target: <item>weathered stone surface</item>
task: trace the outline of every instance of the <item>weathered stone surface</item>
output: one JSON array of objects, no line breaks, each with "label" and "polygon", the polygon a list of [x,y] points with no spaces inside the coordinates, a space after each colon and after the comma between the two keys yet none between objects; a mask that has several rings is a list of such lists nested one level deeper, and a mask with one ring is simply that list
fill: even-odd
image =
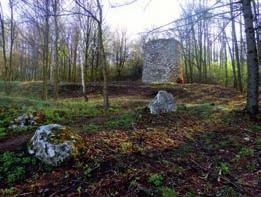
[{"label": "weathered stone surface", "polygon": [[10,126],[9,127],[10,129],[21,128],[25,128],[27,126],[36,125],[36,117],[32,116],[34,115],[30,113],[31,114],[22,114],[22,115],[17,117],[17,118],[10,122]]},{"label": "weathered stone surface", "polygon": [[50,124],[48,125],[40,126],[36,131],[30,142],[29,147],[28,145],[28,150],[30,154],[34,154],[37,158],[48,164],[56,166],[60,164],[65,160],[71,157],[78,156],[80,149],[84,148],[84,143],[82,139],[76,132],[69,129],[63,126],[56,124]]},{"label": "weathered stone surface", "polygon": [[143,48],[144,50],[144,63],[142,77],[142,81],[145,83],[158,83],[173,82],[177,82],[178,79],[182,79],[182,75],[180,61],[180,56],[179,43],[174,39],[159,39],[157,40],[153,40],[146,43]]},{"label": "weathered stone surface", "polygon": [[165,113],[172,112],[176,111],[176,104],[174,99],[171,93],[169,93],[165,91],[159,91],[158,93],[153,100],[149,103],[148,108],[150,109],[150,113],[154,114]]},{"label": "weathered stone surface", "polygon": [[9,129],[24,128],[28,127],[29,126],[34,126],[42,122],[45,118],[45,116],[43,112],[34,112],[32,113],[25,113],[19,116],[9,123]]}]

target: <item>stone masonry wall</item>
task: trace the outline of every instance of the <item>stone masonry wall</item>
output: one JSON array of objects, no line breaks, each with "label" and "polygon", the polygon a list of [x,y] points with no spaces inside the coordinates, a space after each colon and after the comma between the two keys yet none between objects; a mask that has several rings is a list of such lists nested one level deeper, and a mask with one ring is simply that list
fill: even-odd
[{"label": "stone masonry wall", "polygon": [[174,39],[160,39],[156,40],[148,41],[144,46],[144,63],[142,77],[142,81],[145,83],[159,83],[172,82],[176,82],[178,78],[182,79],[180,60],[179,46],[178,42]]}]

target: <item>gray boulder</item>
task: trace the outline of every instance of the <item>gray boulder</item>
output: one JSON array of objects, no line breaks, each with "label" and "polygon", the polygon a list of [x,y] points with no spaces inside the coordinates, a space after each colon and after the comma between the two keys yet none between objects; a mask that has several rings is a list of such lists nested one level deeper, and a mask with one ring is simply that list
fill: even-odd
[{"label": "gray boulder", "polygon": [[79,136],[76,132],[65,127],[57,124],[50,124],[48,125],[40,126],[36,131],[29,144],[28,149],[29,153],[32,154],[39,159],[48,164],[55,166],[60,165],[62,162],[71,157],[77,156],[82,148],[84,147],[84,143],[80,135]]},{"label": "gray boulder", "polygon": [[153,100],[149,103],[148,108],[150,109],[150,113],[152,114],[167,113],[176,111],[176,104],[172,94],[165,91],[159,91]]}]

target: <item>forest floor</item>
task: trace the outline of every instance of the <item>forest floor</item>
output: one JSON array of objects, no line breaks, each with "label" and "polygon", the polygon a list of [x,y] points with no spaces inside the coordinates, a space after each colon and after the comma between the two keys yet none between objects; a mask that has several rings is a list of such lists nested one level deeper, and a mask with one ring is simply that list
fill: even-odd
[{"label": "forest floor", "polygon": [[[60,100],[41,101],[34,96],[39,89],[39,84],[20,83],[21,90],[17,87],[15,95],[5,96],[0,93],[0,196],[104,196],[163,196],[167,197],[182,196],[190,197],[195,196],[257,196],[261,194],[260,182],[261,150],[261,116],[252,119],[242,111],[245,104],[245,97],[235,90],[217,85],[187,84],[171,85],[146,85],[136,82],[129,83],[111,84],[109,88],[111,106],[107,113],[103,112],[102,105],[101,86],[88,86],[89,99],[87,103],[80,97],[81,87],[76,84],[65,84],[60,87]],[[82,154],[75,159],[68,161],[59,167],[53,167],[42,163],[27,153],[27,143],[40,124],[59,123],[79,131],[86,143],[86,148]],[[145,105],[155,96],[158,90],[167,90],[173,94],[177,103],[177,111],[172,113],[156,115],[151,115]],[[40,114],[40,120],[39,125],[33,126],[22,129],[14,129],[8,128],[10,122],[23,113]]]}]

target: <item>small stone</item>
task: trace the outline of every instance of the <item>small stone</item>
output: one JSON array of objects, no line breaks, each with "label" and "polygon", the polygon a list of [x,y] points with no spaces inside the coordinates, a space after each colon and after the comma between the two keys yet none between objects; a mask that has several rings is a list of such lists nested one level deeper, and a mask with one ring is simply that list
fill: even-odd
[{"label": "small stone", "polygon": [[245,136],[247,137],[244,137],[244,140],[248,142],[250,141],[250,137],[249,136]]}]

